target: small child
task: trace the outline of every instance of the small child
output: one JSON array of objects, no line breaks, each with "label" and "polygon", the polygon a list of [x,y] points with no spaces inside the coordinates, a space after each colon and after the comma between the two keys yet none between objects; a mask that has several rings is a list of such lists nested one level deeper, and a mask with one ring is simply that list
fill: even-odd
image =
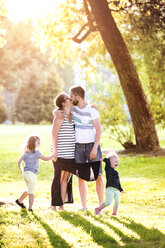
[{"label": "small child", "polygon": [[119,175],[117,171],[116,172],[117,165],[118,167],[119,160],[118,156],[116,152],[110,152],[107,157],[102,160],[106,163],[105,169],[106,175],[106,201],[99,206],[100,207],[95,208],[95,213],[96,215],[100,214],[101,210],[110,205],[114,197],[114,204],[113,211],[112,215],[116,215],[117,213],[119,202],[119,190],[122,194],[124,192],[122,188],[121,187]]},{"label": "small child", "polygon": [[[39,168],[39,159],[41,159],[45,161],[48,161],[54,158],[55,156],[55,154],[51,155],[53,156],[46,157],[41,154],[37,148],[39,148],[40,144],[40,138],[37,136],[31,136],[28,140],[24,150],[26,150],[25,151],[21,158],[20,158],[18,162],[18,166],[23,177],[27,187],[27,191],[24,192],[19,199],[16,200],[16,203],[22,208],[26,208],[23,202],[24,199],[28,196],[29,196],[29,206],[28,210],[33,212],[32,208],[34,200],[34,191],[36,184],[37,180],[37,176]],[[22,164],[23,160],[25,165],[24,168],[23,170],[22,168]]]}]

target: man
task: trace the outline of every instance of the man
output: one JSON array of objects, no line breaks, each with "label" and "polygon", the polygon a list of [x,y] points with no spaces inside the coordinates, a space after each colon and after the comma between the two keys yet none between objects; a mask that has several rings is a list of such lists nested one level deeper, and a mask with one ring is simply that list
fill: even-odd
[{"label": "man", "polygon": [[[99,162],[98,164],[100,167],[99,171],[99,175],[96,180],[96,190],[98,197],[99,203],[102,204],[104,200],[104,186],[102,174],[102,168],[100,160],[102,156],[100,147],[99,142],[100,144],[101,130],[101,125],[98,111],[90,106],[85,100],[85,90],[80,86],[75,86],[70,89],[70,97],[74,105],[72,109],[73,114],[73,118],[75,122],[76,147],[75,150],[75,163],[81,164],[91,162],[96,163],[94,162]],[[79,178],[79,190],[82,206],[79,210],[87,210],[87,184],[85,180]]]}]

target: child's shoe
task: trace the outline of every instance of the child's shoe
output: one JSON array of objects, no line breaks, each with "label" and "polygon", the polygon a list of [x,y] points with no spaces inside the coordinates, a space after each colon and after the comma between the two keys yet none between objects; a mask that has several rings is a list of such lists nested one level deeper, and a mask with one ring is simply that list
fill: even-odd
[{"label": "child's shoe", "polygon": [[99,215],[101,210],[99,208],[95,208],[95,214],[98,215]]},{"label": "child's shoe", "polygon": [[15,201],[17,205],[18,205],[22,208],[26,208],[26,206],[22,203],[20,203],[18,199]]}]

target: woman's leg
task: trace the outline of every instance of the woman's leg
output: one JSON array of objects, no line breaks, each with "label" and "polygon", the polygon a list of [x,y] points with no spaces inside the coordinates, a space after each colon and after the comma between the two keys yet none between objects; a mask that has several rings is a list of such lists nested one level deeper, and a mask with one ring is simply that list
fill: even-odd
[{"label": "woman's leg", "polygon": [[65,171],[61,171],[61,196],[63,203],[65,202],[65,198],[67,189],[67,185],[70,174],[69,172]]}]

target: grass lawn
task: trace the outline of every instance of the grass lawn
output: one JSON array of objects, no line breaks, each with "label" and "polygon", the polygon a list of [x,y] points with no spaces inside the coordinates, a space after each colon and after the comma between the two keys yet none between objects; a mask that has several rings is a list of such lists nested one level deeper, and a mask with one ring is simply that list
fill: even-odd
[{"label": "grass lawn", "polygon": [[[12,126],[8,125],[0,125],[0,187],[1,191],[0,196],[0,247],[12,247],[19,248],[23,247],[34,248],[40,247],[47,248],[53,247],[58,248],[80,248],[91,248],[95,247],[116,248],[122,247],[133,248],[165,248],[165,196],[164,192],[165,184],[165,157],[124,156],[120,158],[120,166],[118,170],[120,174],[121,183],[125,193],[120,196],[120,203],[117,217],[111,216],[112,206],[107,207],[104,214],[95,217],[94,209],[97,205],[97,196],[95,192],[95,182],[88,183],[88,212],[78,212],[77,210],[80,205],[77,183],[77,179],[74,175],[73,182],[74,204],[68,204],[63,212],[58,211],[53,213],[50,209],[50,191],[53,174],[53,169],[51,161],[47,162],[41,161],[36,191],[35,194],[34,213],[30,213],[25,210],[20,209],[14,202],[24,190],[24,183],[19,173],[17,162],[22,153],[21,149],[21,145],[28,134],[38,134],[41,138],[41,145],[40,150],[45,156],[49,155],[50,142],[51,138],[51,126],[45,125],[16,125]],[[108,139],[108,134],[103,133],[101,142],[103,149],[110,148],[123,149],[118,143]],[[160,141],[161,146],[165,148],[165,134],[159,129]],[[28,205],[28,200],[25,200],[25,205]]]}]

